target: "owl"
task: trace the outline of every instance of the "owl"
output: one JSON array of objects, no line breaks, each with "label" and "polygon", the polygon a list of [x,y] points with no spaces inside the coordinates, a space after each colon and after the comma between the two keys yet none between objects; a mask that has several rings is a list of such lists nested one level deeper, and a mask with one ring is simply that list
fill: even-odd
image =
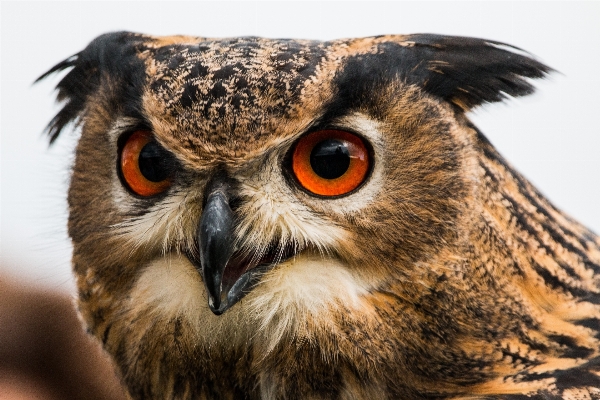
[{"label": "owl", "polygon": [[56,89],[63,106],[47,127],[52,143],[69,122],[81,126],[68,196],[68,230],[74,246],[72,264],[78,287],[78,309],[86,327],[110,355],[132,399],[600,399],[600,238],[556,208],[502,157],[465,114],[476,106],[532,93],[531,81],[553,71],[518,48],[488,40],[427,34],[382,36],[329,41],[279,40],[250,37],[219,39],[182,36],[157,37],[119,31],[98,37],[82,51],[56,65],[40,78],[66,70]]}]

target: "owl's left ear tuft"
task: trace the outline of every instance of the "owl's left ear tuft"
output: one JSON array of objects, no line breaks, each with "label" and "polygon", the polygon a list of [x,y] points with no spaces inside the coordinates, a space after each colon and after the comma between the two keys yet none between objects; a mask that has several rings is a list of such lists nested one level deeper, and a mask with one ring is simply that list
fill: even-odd
[{"label": "owl's left ear tuft", "polygon": [[84,50],[59,63],[38,78],[37,82],[55,73],[70,69],[57,85],[57,100],[65,102],[63,106],[46,128],[52,145],[66,125],[71,122],[78,124],[88,104],[88,99],[97,92],[102,83],[111,83],[110,87],[116,91],[114,98],[123,101],[135,102],[139,100],[145,76],[144,64],[138,55],[143,49],[144,36],[127,32],[116,32],[102,35],[93,40]]},{"label": "owl's left ear tuft", "polygon": [[455,104],[466,111],[484,103],[501,101],[510,96],[515,97],[531,94],[535,89],[528,78],[542,78],[554,70],[536,60],[519,48],[499,42],[475,38],[444,36],[429,34],[409,35],[403,44],[415,57],[415,68],[405,77],[424,88],[429,93]]}]

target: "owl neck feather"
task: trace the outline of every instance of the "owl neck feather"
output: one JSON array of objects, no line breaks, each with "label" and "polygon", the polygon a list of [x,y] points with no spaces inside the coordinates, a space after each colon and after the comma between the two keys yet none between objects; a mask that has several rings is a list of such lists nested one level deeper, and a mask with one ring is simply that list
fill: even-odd
[{"label": "owl neck feather", "polygon": [[[495,307],[496,315],[516,311],[509,321],[515,321],[515,326],[505,328],[510,334],[499,340],[505,357],[499,364],[504,364],[504,373],[498,373],[501,379],[481,385],[481,394],[492,393],[500,387],[508,393],[519,385],[531,385],[520,393],[565,394],[573,388],[597,388],[600,381],[597,370],[600,361],[600,238],[558,210],[521,175],[504,160],[482,134],[478,133],[477,151],[479,183],[476,196],[480,208],[476,211],[479,222],[469,235],[479,264],[488,271],[499,289]],[[571,380],[574,375],[578,376],[577,382]]]}]

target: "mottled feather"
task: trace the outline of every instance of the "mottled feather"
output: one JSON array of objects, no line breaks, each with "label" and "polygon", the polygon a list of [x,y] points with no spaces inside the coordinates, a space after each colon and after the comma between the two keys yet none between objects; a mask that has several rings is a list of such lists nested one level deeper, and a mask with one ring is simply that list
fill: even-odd
[{"label": "mottled feather", "polygon": [[[181,36],[157,37],[121,32],[100,36],[81,52],[52,68],[47,74],[70,69],[58,85],[58,98],[66,103],[47,128],[52,142],[72,120],[83,125],[69,193],[69,232],[74,244],[73,265],[79,288],[79,309],[88,329],[111,354],[133,399],[165,398],[490,399],[600,399],[600,238],[558,210],[503,158],[464,114],[474,107],[533,92],[532,78],[542,78],[552,70],[520,49],[489,40],[421,34],[328,41],[276,40],[252,37],[220,39]],[[198,258],[197,232],[209,188],[219,176],[227,176],[236,226],[233,241],[241,255],[258,260],[277,249],[276,262],[242,300],[218,317],[209,310]],[[360,135],[372,149],[373,165],[364,184],[348,195],[327,199],[302,191],[288,169],[290,148],[307,133],[322,129],[340,129]],[[118,155],[128,134],[139,129],[150,130],[161,147],[177,160],[171,189],[157,197],[141,198],[124,189],[118,168]]]}]

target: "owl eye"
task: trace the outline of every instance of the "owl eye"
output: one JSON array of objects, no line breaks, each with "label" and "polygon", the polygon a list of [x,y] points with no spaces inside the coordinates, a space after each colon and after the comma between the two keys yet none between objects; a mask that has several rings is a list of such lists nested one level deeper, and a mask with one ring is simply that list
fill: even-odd
[{"label": "owl eye", "polygon": [[356,135],[342,130],[321,130],[309,134],[301,138],[295,146],[292,156],[292,169],[295,177],[300,185],[308,191],[321,196],[337,196],[347,194],[360,186],[365,180],[370,167],[370,161],[369,152],[362,138]]},{"label": "owl eye", "polygon": [[159,194],[167,190],[171,184],[170,175],[171,170],[170,165],[170,156],[153,138],[151,133],[147,131],[136,131],[128,137],[121,151],[120,160],[119,164],[122,177],[129,189],[138,195],[146,197]]}]

